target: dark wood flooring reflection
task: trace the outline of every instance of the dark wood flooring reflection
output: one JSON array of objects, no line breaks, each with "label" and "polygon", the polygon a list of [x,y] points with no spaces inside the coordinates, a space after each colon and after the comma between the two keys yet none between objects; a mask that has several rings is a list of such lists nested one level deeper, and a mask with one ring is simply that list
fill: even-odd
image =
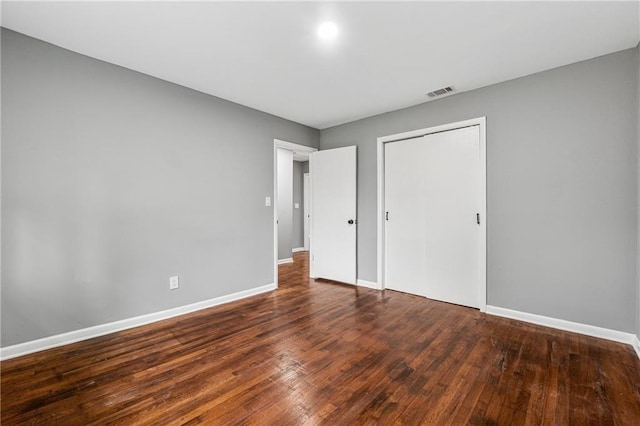
[{"label": "dark wood flooring reflection", "polygon": [[481,314],[477,311],[392,291],[381,292],[323,281],[308,280],[308,254],[297,253],[293,264],[281,266],[280,288],[274,292],[149,325],[3,362],[1,366],[2,425],[25,424],[74,425],[103,424],[201,424],[212,425],[241,424],[293,425],[308,424],[429,424],[440,425],[599,424],[640,425],[640,362],[630,346]]}]

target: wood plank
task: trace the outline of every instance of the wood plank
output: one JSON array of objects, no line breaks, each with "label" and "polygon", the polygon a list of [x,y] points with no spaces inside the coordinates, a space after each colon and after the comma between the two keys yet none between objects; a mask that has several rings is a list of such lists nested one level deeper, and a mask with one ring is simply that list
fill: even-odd
[{"label": "wood plank", "polygon": [[280,288],[273,292],[144,326],[1,362],[1,424],[117,424],[130,425],[183,424],[421,424],[640,424],[640,362],[630,346],[483,314],[478,311],[389,290],[383,292],[308,278],[308,253],[294,253],[294,263],[279,266]]}]

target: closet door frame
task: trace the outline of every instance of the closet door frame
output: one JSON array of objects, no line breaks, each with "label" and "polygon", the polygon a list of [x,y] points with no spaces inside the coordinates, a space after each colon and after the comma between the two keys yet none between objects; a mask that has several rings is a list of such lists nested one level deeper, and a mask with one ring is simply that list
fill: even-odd
[{"label": "closet door frame", "polygon": [[385,174],[385,154],[384,144],[424,136],[429,134],[447,131],[473,126],[479,126],[480,170],[480,242],[480,273],[479,281],[481,298],[479,308],[481,312],[486,312],[487,301],[486,286],[486,255],[487,247],[486,226],[487,222],[486,205],[486,116],[467,120],[421,129],[385,136],[377,138],[377,198],[378,202],[377,209],[377,276],[378,286],[382,289],[386,288],[385,281],[385,265],[386,259],[385,246]]}]

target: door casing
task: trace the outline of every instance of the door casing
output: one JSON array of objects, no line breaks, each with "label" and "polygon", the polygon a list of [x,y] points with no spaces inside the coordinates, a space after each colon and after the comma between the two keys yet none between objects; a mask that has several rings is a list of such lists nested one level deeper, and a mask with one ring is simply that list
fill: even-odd
[{"label": "door casing", "polygon": [[310,180],[310,173],[304,173],[303,176],[303,242],[304,250],[309,251],[310,249],[310,201],[311,197]]}]

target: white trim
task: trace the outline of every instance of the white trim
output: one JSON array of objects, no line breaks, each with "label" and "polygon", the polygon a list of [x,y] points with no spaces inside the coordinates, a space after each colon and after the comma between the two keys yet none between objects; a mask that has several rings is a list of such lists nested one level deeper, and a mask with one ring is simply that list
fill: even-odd
[{"label": "white trim", "polygon": [[378,137],[377,148],[377,217],[377,280],[380,285],[381,289],[384,289],[384,281],[385,271],[384,267],[385,263],[385,255],[384,251],[385,243],[384,232],[385,234],[384,223],[385,194],[384,187],[385,177],[384,172],[385,168],[384,157],[384,143],[382,139]]},{"label": "white trim", "polygon": [[480,228],[480,237],[482,242],[480,250],[480,299],[479,308],[481,312],[485,312],[487,308],[486,261],[486,243],[487,239],[486,228],[487,221],[486,198],[486,116],[472,119],[391,135],[377,138],[377,200],[378,205],[377,224],[377,279],[381,290],[385,288],[384,278],[385,252],[384,254],[385,242],[384,237],[385,213],[384,209],[385,201],[384,180],[385,182],[384,143],[424,136],[428,134],[452,130],[460,128],[479,125],[480,163],[480,197],[481,201],[480,210],[481,223]]},{"label": "white trim", "polygon": [[286,258],[284,259],[280,259],[277,261],[278,265],[284,264],[293,263],[293,258]]},{"label": "white trim", "polygon": [[[313,216],[310,214],[313,210],[313,197],[312,182],[310,177],[309,182],[310,193],[311,197],[309,199],[309,248],[309,277],[313,279],[317,278],[317,275],[315,274],[314,249],[314,239],[311,231],[313,228]],[[309,172],[310,176],[313,176],[314,164],[314,155],[313,153],[309,155]]]},{"label": "white trim", "polygon": [[377,290],[382,290],[379,284],[376,282],[369,281],[361,279],[357,279],[356,283],[359,287],[360,286]]},{"label": "white trim", "polygon": [[640,358],[640,341],[638,337],[634,335],[632,345],[638,357]]},{"label": "white trim", "polygon": [[310,251],[310,206],[311,194],[310,173],[308,172],[303,174],[303,244],[305,250]]},{"label": "white trim", "polygon": [[275,143],[277,147],[286,149],[297,152],[304,152],[309,153],[317,151],[317,148],[310,147],[308,146],[277,139],[274,139],[274,143]]},{"label": "white trim", "polygon": [[278,258],[278,228],[277,205],[277,177],[278,173],[277,166],[277,149],[282,148],[294,151],[311,153],[317,151],[317,148],[306,146],[281,140],[274,138],[273,141],[273,195],[271,204],[273,211],[273,228],[274,232],[273,239],[274,237],[273,246],[274,250],[273,254],[274,280],[274,285],[278,288],[278,265],[280,264]]},{"label": "white trim", "polygon": [[278,173],[277,162],[278,153],[277,152],[278,144],[276,139],[274,139],[273,154],[273,192],[271,205],[273,218],[273,262],[274,284],[278,287],[278,233],[277,195],[278,181],[277,177]]},{"label": "white trim", "polygon": [[292,248],[292,253],[301,252],[305,251],[307,250],[303,247]]},{"label": "white trim", "polygon": [[6,347],[0,349],[0,360],[5,360],[85,340],[144,325],[216,306],[275,290],[276,286],[272,283],[262,286],[178,307],[162,311],[99,325],[39,339]]},{"label": "white trim", "polygon": [[[631,333],[618,331],[580,323],[518,311],[489,305],[488,304],[486,312],[488,314],[517,320],[558,329],[613,341],[628,344],[635,346],[638,341],[637,337]],[[640,358],[640,346],[634,348]]]}]

